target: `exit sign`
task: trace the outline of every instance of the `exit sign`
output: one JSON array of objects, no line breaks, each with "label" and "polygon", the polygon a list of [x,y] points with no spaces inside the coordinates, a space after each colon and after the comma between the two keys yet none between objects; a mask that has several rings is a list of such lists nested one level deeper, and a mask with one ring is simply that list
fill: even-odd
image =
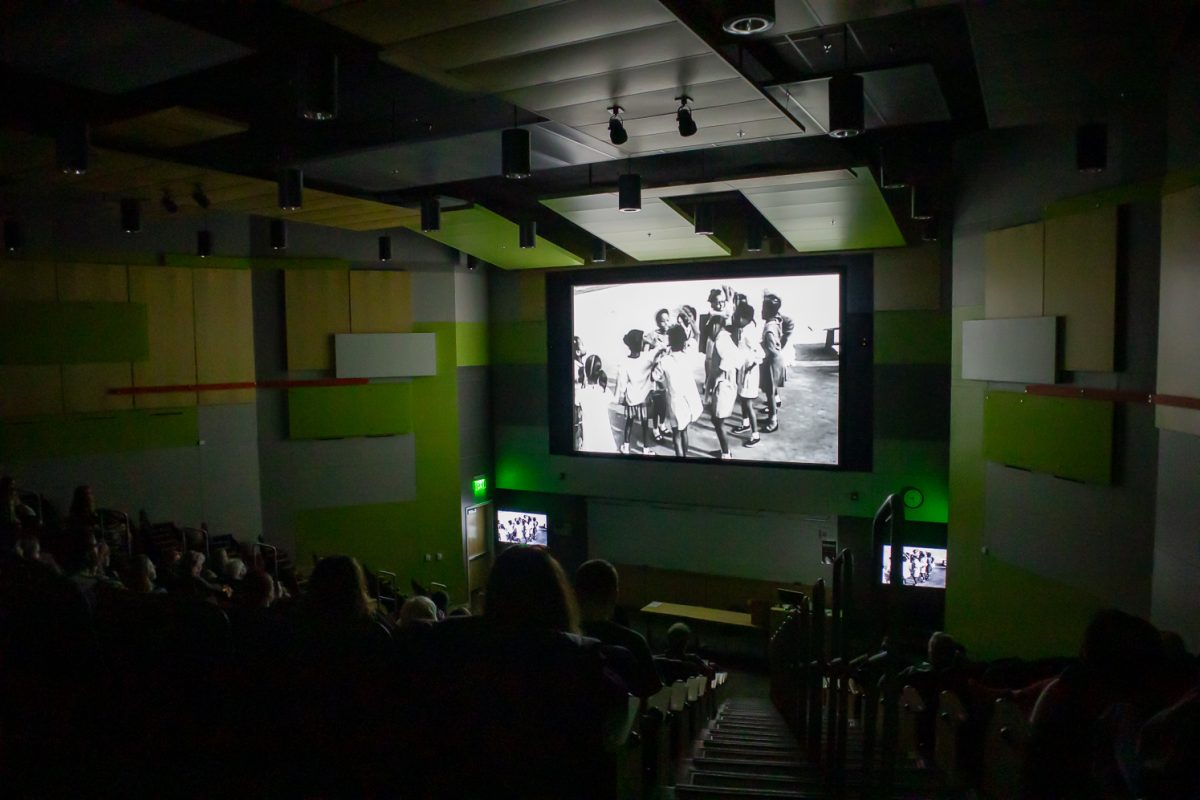
[{"label": "exit sign", "polygon": [[485,475],[474,476],[472,483],[474,495],[476,499],[482,499],[486,497],[487,493],[487,479]]}]

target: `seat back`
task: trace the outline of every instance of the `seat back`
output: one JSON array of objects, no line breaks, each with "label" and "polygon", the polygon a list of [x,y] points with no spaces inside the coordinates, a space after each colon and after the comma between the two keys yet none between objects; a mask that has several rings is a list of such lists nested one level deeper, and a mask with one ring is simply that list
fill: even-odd
[{"label": "seat back", "polygon": [[959,699],[952,691],[941,691],[939,698],[938,711],[934,729],[934,761],[947,787],[953,789],[966,787],[966,776],[960,764],[959,756],[962,727],[969,717]]},{"label": "seat back", "polygon": [[1022,796],[1027,741],[1029,736],[1029,723],[1015,702],[1006,698],[1000,698],[994,703],[985,738],[981,786],[985,797],[996,799]]},{"label": "seat back", "polygon": [[655,710],[665,716],[670,709],[670,704],[672,691],[672,687],[665,685],[662,689],[647,699],[647,708]]},{"label": "seat back", "polygon": [[685,681],[680,680],[675,682],[671,687],[670,710],[674,712],[681,712],[686,706],[688,691],[688,687]]},{"label": "seat back", "polygon": [[918,718],[925,710],[925,705],[918,691],[910,685],[905,685],[902,690],[899,700],[900,711],[898,725],[897,751],[900,757],[915,761],[919,761],[918,726]]},{"label": "seat back", "polygon": [[697,681],[698,675],[687,680],[686,684],[686,698],[688,703],[694,703],[697,701],[699,694],[699,686]]}]

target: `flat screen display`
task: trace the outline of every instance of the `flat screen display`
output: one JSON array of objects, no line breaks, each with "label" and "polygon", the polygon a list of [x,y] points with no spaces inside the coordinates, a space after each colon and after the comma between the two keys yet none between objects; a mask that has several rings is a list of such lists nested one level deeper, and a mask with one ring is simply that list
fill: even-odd
[{"label": "flat screen display", "polygon": [[[903,565],[903,585],[920,588],[945,589],[947,568],[947,549],[904,546],[902,551]],[[881,582],[886,585],[891,584],[891,545],[882,545],[882,553]]]},{"label": "flat screen display", "polygon": [[497,510],[497,536],[499,542],[507,544],[526,544],[548,546],[548,516],[543,514],[521,511]]},{"label": "flat screen display", "polygon": [[573,451],[580,454],[605,454],[638,459],[656,458],[826,466],[840,465],[842,276],[837,272],[747,275],[602,283],[572,283]]}]

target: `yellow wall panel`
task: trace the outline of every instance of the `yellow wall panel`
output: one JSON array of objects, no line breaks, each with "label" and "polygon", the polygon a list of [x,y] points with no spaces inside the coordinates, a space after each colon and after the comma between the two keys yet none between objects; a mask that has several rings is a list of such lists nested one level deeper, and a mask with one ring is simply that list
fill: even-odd
[{"label": "yellow wall panel", "polygon": [[354,270],[349,272],[350,300],[350,320],[352,333],[379,333],[410,332],[412,328],[412,298],[410,273],[396,270]]},{"label": "yellow wall panel", "polygon": [[[255,381],[255,371],[251,277],[250,270],[194,269],[193,275],[196,336],[196,361],[198,384]],[[198,396],[200,405],[247,403],[255,400],[255,389],[235,389],[216,391],[201,391]]]},{"label": "yellow wall panel", "polygon": [[519,296],[518,317],[519,321],[540,321],[545,320],[545,275],[542,271],[520,273],[518,286]]},{"label": "yellow wall panel", "polygon": [[288,370],[333,370],[333,333],[350,333],[350,283],[348,270],[297,269],[284,271]]},{"label": "yellow wall panel", "polygon": [[47,415],[63,413],[62,381],[59,365],[0,365],[0,416],[4,418]]},{"label": "yellow wall panel", "polygon": [[1038,222],[989,232],[984,237],[985,259],[985,317],[989,319],[1043,316],[1043,263],[1044,223]]},{"label": "yellow wall panel", "polygon": [[[129,266],[130,300],[146,304],[148,309],[149,360],[134,363],[134,386],[192,385],[196,383],[196,366],[192,270],[187,268],[173,268],[157,266]],[[136,395],[134,401],[137,408],[177,407],[197,404],[195,391]]]},{"label": "yellow wall panel", "polygon": [[[107,391],[112,388],[126,388],[132,385],[132,365],[127,363],[67,364],[62,367],[64,410],[68,412],[85,412],[133,408],[133,398],[128,395],[112,395]],[[60,264],[56,266],[58,299],[64,302],[129,302],[128,270],[125,265],[97,264]]]},{"label": "yellow wall panel", "polygon": [[1049,219],[1045,224],[1044,315],[1064,317],[1062,350],[1062,368],[1069,371],[1112,371],[1114,363],[1116,285],[1117,211],[1116,206],[1106,206],[1081,214]]}]

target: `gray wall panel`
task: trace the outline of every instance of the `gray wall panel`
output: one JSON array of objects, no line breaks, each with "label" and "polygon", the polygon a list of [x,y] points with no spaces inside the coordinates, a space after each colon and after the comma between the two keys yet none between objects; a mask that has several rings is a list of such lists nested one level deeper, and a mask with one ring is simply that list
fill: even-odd
[{"label": "gray wall panel", "polygon": [[1200,490],[1200,437],[1163,430],[1160,435],[1159,462],[1160,481],[1156,509],[1157,520],[1154,553],[1153,621],[1165,630],[1173,630],[1184,636],[1192,653],[1200,647]]}]

